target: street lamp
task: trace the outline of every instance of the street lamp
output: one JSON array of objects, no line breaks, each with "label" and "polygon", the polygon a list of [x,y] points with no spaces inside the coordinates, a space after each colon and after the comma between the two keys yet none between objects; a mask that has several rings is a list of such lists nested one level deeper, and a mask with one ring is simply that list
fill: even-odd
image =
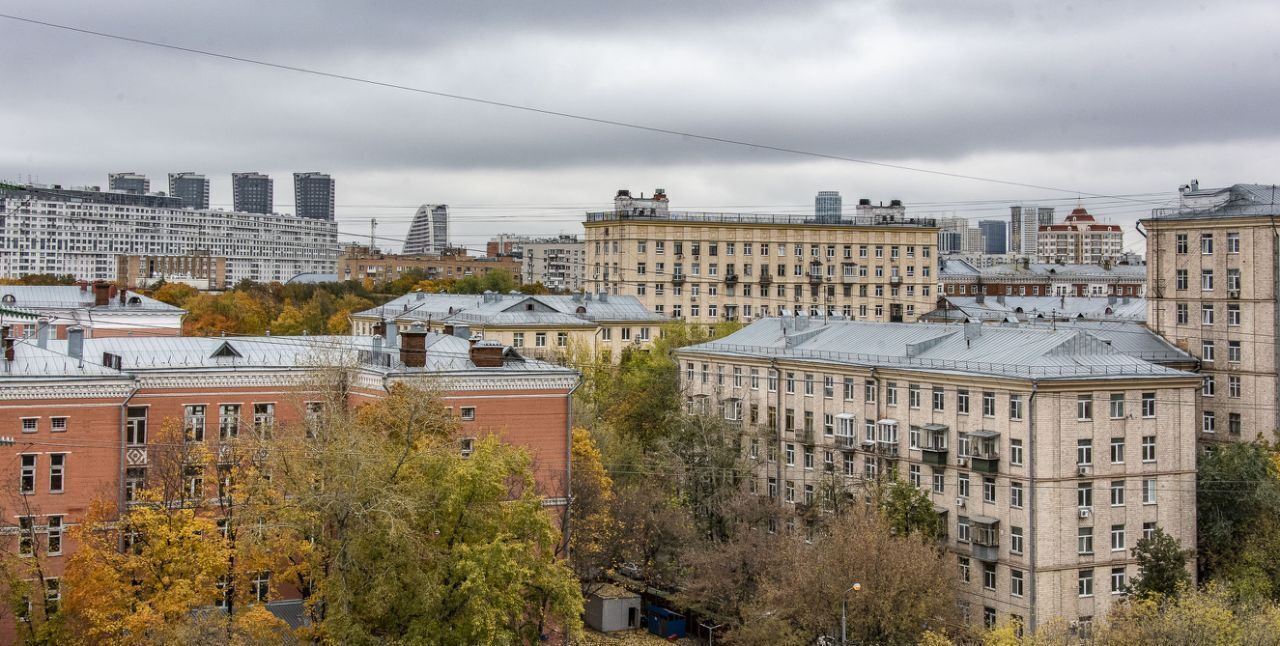
[{"label": "street lamp", "polygon": [[841,645],[844,646],[847,644],[847,598],[849,593],[860,591],[862,587],[859,582],[854,582],[851,587],[844,591],[842,598],[841,633]]}]

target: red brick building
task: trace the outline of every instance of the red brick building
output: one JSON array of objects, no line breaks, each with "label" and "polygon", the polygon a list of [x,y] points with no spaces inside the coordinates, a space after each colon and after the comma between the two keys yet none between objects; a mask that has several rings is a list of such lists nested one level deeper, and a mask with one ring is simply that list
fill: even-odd
[{"label": "red brick building", "polygon": [[[493,434],[530,452],[546,506],[562,507],[567,499],[571,393],[579,381],[576,371],[524,358],[502,345],[413,330],[402,332],[396,347],[383,347],[381,337],[111,337],[84,339],[83,329],[72,328],[68,340],[13,339],[6,329],[0,383],[0,435],[14,436],[16,445],[4,449],[0,479],[15,495],[5,497],[3,526],[11,535],[35,532],[38,552],[47,555],[49,589],[56,590],[64,559],[76,547],[63,540],[66,528],[82,521],[91,501],[106,498],[124,506],[145,478],[156,430],[169,419],[182,423],[190,439],[217,447],[219,440],[259,426],[302,423],[318,393],[314,385],[317,372],[345,365],[351,386],[348,402],[354,407],[381,398],[396,383],[435,388],[460,419],[459,451],[467,453],[473,440]],[[0,635],[13,636],[12,626],[0,626]],[[10,546],[26,550],[28,540]]]}]

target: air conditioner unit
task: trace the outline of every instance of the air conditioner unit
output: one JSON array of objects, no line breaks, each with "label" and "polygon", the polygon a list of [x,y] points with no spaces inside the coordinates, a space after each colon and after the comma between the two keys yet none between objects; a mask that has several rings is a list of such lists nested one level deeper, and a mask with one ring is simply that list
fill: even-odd
[{"label": "air conditioner unit", "polygon": [[1229,290],[1228,293],[1228,297],[1232,299],[1240,299],[1240,290]]},{"label": "air conditioner unit", "polygon": [[956,460],[956,466],[967,467],[968,465],[968,458],[964,457],[958,457]]},{"label": "air conditioner unit", "polygon": [[958,497],[956,500],[956,505],[961,508],[966,507],[967,502],[967,498],[963,497]]},{"label": "air conditioner unit", "polygon": [[1078,476],[1086,476],[1091,474],[1091,465],[1078,465]]},{"label": "air conditioner unit", "polygon": [[1092,507],[1086,507],[1080,507],[1078,510],[1078,514],[1079,518],[1084,519],[1090,518],[1092,514]]}]

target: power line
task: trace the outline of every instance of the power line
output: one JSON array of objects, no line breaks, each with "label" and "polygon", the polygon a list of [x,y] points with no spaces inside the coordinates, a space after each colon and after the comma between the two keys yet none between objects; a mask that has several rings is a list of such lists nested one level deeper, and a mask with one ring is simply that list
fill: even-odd
[{"label": "power line", "polygon": [[477,104],[602,125],[687,138],[716,143],[815,158],[832,160],[945,177],[1096,197],[1109,197],[1102,194],[1015,181],[903,165],[736,139],[690,132],[526,105],[411,86],[311,68],[272,62],[264,60],[115,34],[8,14],[0,14],[0,18],[81,34],[281,70]]}]

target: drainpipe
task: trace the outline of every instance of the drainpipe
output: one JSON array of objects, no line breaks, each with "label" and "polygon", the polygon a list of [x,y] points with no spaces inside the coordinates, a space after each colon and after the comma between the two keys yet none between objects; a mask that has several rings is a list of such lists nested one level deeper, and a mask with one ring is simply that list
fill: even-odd
[{"label": "drainpipe", "polygon": [[[1270,218],[1273,236],[1272,257],[1273,279],[1272,287],[1273,293],[1272,301],[1275,307],[1280,308],[1280,289],[1275,281],[1280,280],[1280,231],[1277,227],[1275,205],[1275,195],[1277,186],[1272,185],[1272,206]],[[1273,382],[1273,391],[1275,391],[1275,399],[1273,403],[1276,416],[1272,434],[1280,433],[1280,378]],[[1280,316],[1275,316],[1273,320],[1273,339],[1280,338],[1275,335],[1280,335]],[[1273,344],[1274,360],[1273,366],[1280,366],[1280,344]]]},{"label": "drainpipe", "polygon": [[[784,507],[784,496],[782,495],[783,481],[782,467],[783,459],[782,455],[783,449],[781,440],[782,428],[781,423],[783,414],[782,399],[783,388],[782,377],[776,356],[770,359],[769,366],[776,376],[775,403],[774,435],[773,439],[775,444],[775,468],[776,500],[779,507]],[[766,374],[766,381],[769,375]]]},{"label": "drainpipe", "polygon": [[1030,552],[1030,566],[1028,571],[1030,582],[1029,620],[1028,625],[1033,633],[1036,627],[1037,571],[1037,535],[1034,517],[1037,509],[1036,494],[1036,411],[1035,400],[1038,393],[1038,380],[1032,380],[1032,391],[1028,399],[1027,409],[1028,431],[1029,504],[1026,508],[1029,510],[1027,527]]}]

